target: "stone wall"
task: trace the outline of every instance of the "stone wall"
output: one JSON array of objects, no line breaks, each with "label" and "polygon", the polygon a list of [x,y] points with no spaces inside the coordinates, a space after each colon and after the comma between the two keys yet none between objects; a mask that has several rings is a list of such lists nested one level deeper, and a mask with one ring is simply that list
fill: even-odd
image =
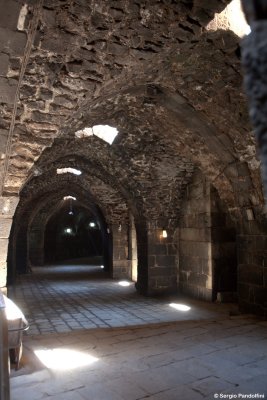
[{"label": "stone wall", "polygon": [[9,242],[9,237],[12,224],[13,220],[13,215],[18,202],[18,197],[0,197],[0,288],[6,287],[7,269],[7,254]]},{"label": "stone wall", "polygon": [[261,315],[267,317],[267,241],[266,226],[265,229],[260,228],[256,221],[252,221],[246,222],[251,233],[246,233],[239,235],[237,239],[238,245],[238,285],[239,303],[241,312],[249,312]]},{"label": "stone wall", "polygon": [[[150,226],[148,230],[148,279],[147,294],[152,295],[158,295],[176,292],[177,288],[177,265],[176,261],[177,253],[177,246],[174,237],[174,230],[165,226],[158,228]],[[162,233],[163,229],[166,229],[167,237],[163,237]]]},{"label": "stone wall", "polygon": [[197,172],[192,181],[187,188],[184,206],[181,211],[180,232],[179,249],[180,247],[179,264],[179,287],[181,292],[199,299],[212,300],[212,256],[211,229],[212,223],[210,209],[211,204],[210,191],[210,185],[199,171]]},{"label": "stone wall", "polygon": [[115,279],[131,279],[131,263],[128,257],[128,225],[124,224],[114,224],[112,227],[113,249],[113,262],[112,277]]}]

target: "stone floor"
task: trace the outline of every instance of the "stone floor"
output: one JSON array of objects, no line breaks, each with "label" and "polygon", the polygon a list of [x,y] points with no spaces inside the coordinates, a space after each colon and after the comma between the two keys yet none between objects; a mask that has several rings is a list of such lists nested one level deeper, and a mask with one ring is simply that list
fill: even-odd
[{"label": "stone floor", "polygon": [[11,370],[11,400],[35,400],[39,399],[74,400],[122,400],[152,399],[159,400],[231,398],[267,398],[267,321],[262,321],[250,316],[237,315],[235,305],[210,304],[173,296],[168,298],[149,298],[138,295],[132,282],[129,286],[121,286],[118,281],[110,280],[99,266],[71,265],[34,268],[32,274],[21,277],[11,295],[24,312],[30,323],[30,329],[24,335],[24,349],[19,371]]}]

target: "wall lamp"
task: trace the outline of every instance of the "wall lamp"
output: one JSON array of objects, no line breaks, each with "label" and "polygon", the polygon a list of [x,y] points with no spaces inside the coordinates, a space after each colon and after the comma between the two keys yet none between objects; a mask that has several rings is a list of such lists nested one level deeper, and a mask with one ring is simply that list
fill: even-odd
[{"label": "wall lamp", "polygon": [[164,229],[162,231],[162,236],[163,238],[167,238],[168,234],[167,236],[167,231],[168,230]]}]

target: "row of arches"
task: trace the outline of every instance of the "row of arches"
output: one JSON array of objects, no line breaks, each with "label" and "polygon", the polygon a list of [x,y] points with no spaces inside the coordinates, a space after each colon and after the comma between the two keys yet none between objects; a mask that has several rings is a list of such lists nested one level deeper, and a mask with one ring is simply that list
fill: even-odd
[{"label": "row of arches", "polygon": [[[45,195],[41,193],[32,199],[22,198],[15,215],[9,242],[8,257],[8,285],[15,284],[17,274],[30,272],[31,267],[73,261],[78,263],[82,260],[102,265],[111,278],[127,278],[135,281],[137,290],[142,294],[153,295],[179,292],[207,300],[216,300],[221,293],[228,293],[232,299],[237,299],[237,247],[235,226],[227,210],[223,205],[216,190],[197,169],[189,184],[183,203],[180,216],[176,226],[168,224],[164,229],[167,235],[163,235],[163,227],[158,221],[149,221],[138,218],[128,206],[123,220],[107,220],[104,213],[93,200],[93,196],[75,182],[78,178],[67,176],[62,179],[62,188],[57,187],[57,192],[45,190]],[[66,182],[68,182],[68,192],[66,192]]]}]

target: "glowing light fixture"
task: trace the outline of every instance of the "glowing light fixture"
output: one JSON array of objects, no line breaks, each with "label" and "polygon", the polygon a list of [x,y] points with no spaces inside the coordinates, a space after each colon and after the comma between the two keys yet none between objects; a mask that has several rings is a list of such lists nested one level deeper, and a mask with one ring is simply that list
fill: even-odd
[{"label": "glowing light fixture", "polygon": [[122,281],[118,282],[119,285],[125,287],[131,286],[130,285],[131,283],[127,281]]},{"label": "glowing light fixture", "polygon": [[69,234],[72,233],[72,229],[71,228],[67,228],[66,227],[65,232]]},{"label": "glowing light fixture", "polygon": [[100,268],[103,269],[104,269],[104,265],[101,265]]},{"label": "glowing light fixture", "polygon": [[183,304],[177,303],[170,303],[169,306],[179,311],[188,311],[192,308],[188,306]]},{"label": "glowing light fixture", "polygon": [[96,226],[95,222],[90,222],[89,225],[90,227],[94,228]]},{"label": "glowing light fixture", "polygon": [[61,370],[70,370],[89,365],[99,360],[95,357],[88,354],[72,350],[61,348],[54,348],[56,349],[35,350],[34,353],[39,359],[48,369]]},{"label": "glowing light fixture", "polygon": [[163,238],[167,238],[168,234],[167,236],[167,232],[164,228],[162,231],[162,236]]},{"label": "glowing light fixture", "polygon": [[57,174],[61,174],[70,173],[76,175],[81,175],[82,172],[79,170],[74,168],[68,167],[64,167],[66,168],[58,168],[57,170]]},{"label": "glowing light fixture", "polygon": [[64,197],[63,198],[64,201],[71,199],[75,201],[76,201],[76,197],[74,197],[69,195]]},{"label": "glowing light fixture", "polygon": [[118,134],[118,130],[115,128],[108,125],[95,125],[91,128],[87,127],[81,130],[75,132],[75,136],[78,138],[82,138],[87,137],[94,135],[105,141],[111,145]]}]

